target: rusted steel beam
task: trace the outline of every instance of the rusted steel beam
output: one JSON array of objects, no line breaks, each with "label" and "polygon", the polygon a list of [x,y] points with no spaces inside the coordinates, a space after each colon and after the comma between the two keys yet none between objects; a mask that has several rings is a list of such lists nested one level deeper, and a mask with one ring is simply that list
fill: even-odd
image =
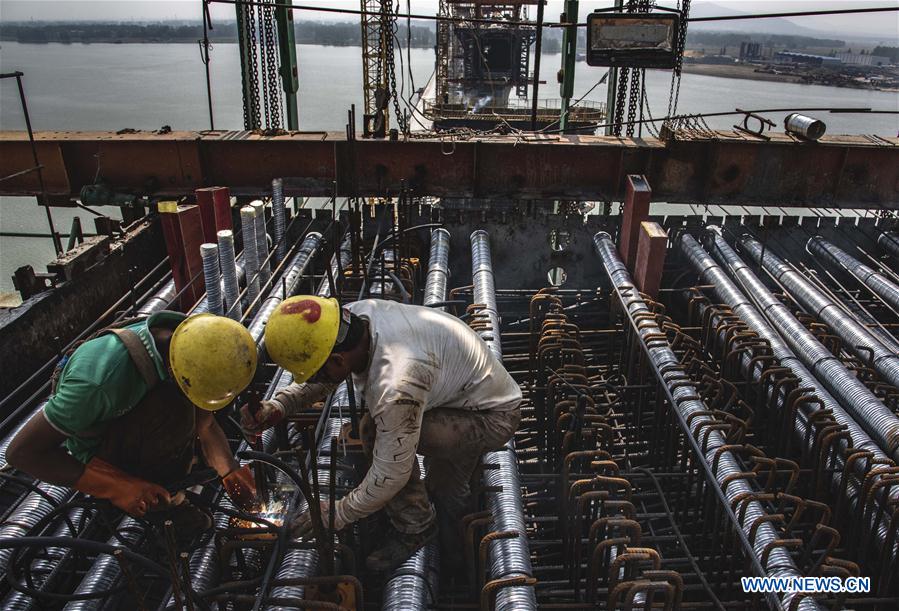
[{"label": "rusted steel beam", "polygon": [[[300,132],[271,137],[245,132],[172,132],[168,133],[40,132],[36,135],[45,184],[52,197],[73,197],[98,177],[114,190],[163,197],[181,196],[203,186],[228,185],[234,195],[258,196],[269,190],[272,178],[283,177],[287,195],[331,196],[336,188],[338,195],[381,196],[399,191],[403,185],[421,195],[494,199],[574,199],[620,201],[624,194],[624,177],[629,174],[643,174],[653,186],[653,200],[685,203],[748,204],[899,208],[899,139],[858,136],[828,136],[815,143],[801,142],[786,134],[773,134],[769,140],[751,139],[734,132],[717,132],[714,138],[680,137],[675,141],[597,136],[488,137],[456,141],[431,139],[396,142],[380,140],[347,140],[342,133]],[[30,166],[28,140],[23,132],[0,132],[0,176],[10,175]],[[38,178],[31,172],[0,182],[0,195],[36,195]]]}]

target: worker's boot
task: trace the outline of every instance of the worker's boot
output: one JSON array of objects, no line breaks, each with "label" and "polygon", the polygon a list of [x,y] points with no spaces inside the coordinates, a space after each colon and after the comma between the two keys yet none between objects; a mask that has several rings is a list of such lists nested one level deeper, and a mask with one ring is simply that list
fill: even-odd
[{"label": "worker's boot", "polygon": [[401,533],[391,528],[385,537],[385,542],[381,547],[369,555],[366,560],[366,566],[368,570],[377,573],[389,573],[398,567],[417,551],[436,537],[437,533],[437,525],[433,522],[429,527],[420,533],[413,534]]}]

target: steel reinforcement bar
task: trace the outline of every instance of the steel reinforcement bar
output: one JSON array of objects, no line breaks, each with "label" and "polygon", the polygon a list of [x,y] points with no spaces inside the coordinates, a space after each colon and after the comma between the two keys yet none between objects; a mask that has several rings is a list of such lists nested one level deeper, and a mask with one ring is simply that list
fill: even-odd
[{"label": "steel reinforcement bar", "polygon": [[[726,438],[715,428],[717,421],[707,415],[709,411],[686,374],[651,312],[641,297],[619,255],[610,235],[600,231],[594,237],[594,245],[624,312],[636,329],[657,377],[670,395],[672,408],[685,435],[694,441],[700,433],[704,439],[702,447],[694,447],[704,465],[721,487],[728,505],[737,504],[744,499],[744,508],[739,517],[733,516],[739,525],[743,547],[749,552],[762,576],[796,578],[802,576],[777,531],[768,520],[768,515],[761,503],[754,500],[745,503],[753,491],[745,479],[739,476],[745,471],[729,448]],[[798,603],[798,609],[805,611],[821,609],[819,603],[804,597]],[[779,595],[778,606],[790,608],[797,593],[788,592]]]},{"label": "steel reinforcement bar", "polygon": [[[488,564],[491,580],[510,579],[519,579],[523,585],[513,585],[497,590],[495,609],[499,611],[522,611],[537,608],[529,546],[526,533],[520,480],[513,437],[502,450],[485,453],[483,462],[497,467],[484,470],[484,484],[490,492],[486,493],[488,506],[493,518],[493,526],[495,531],[519,533],[515,537],[495,540],[490,543]],[[502,351],[500,337],[500,321],[497,309],[489,236],[485,230],[477,230],[471,234],[472,275],[474,296],[474,303],[481,306],[480,313],[487,321],[487,325],[480,334],[496,357],[502,361]]]}]

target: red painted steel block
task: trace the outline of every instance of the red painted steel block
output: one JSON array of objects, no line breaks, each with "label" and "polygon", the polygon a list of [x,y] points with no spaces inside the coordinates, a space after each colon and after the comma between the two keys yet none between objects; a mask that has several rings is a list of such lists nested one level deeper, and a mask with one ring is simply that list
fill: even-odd
[{"label": "red painted steel block", "polygon": [[665,260],[668,238],[666,231],[657,222],[641,222],[638,241],[634,276],[635,282],[639,290],[654,299],[658,296]]},{"label": "red painted steel block", "polygon": [[201,298],[205,290],[200,247],[204,240],[201,212],[201,208],[196,205],[180,205],[172,200],[157,204],[176,290],[181,295],[177,304],[178,310],[185,311]]},{"label": "red painted steel block", "polygon": [[216,233],[221,230],[233,230],[230,200],[230,190],[226,187],[203,187],[195,190],[196,200],[201,212],[203,235],[206,243],[216,243],[217,239]]},{"label": "red painted steel block", "polygon": [[622,221],[619,245],[619,252],[628,270],[633,273],[636,258],[638,238],[640,230],[640,224],[648,219],[649,213],[649,207],[652,191],[646,178],[642,175],[628,175],[626,179],[626,190],[622,216]]}]

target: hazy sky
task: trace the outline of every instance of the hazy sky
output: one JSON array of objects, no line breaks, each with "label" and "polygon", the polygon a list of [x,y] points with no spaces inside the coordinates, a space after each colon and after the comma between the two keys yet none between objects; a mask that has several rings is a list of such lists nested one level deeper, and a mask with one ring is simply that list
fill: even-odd
[{"label": "hazy sky", "polygon": [[[141,20],[198,19],[201,11],[201,1],[195,0],[0,0],[0,21],[36,20]],[[707,5],[702,9],[705,14],[713,14],[715,6],[746,12],[777,12],[789,10],[804,10],[874,6],[889,6],[899,4],[898,0],[694,0],[693,6]],[[843,32],[847,34],[881,36],[899,39],[899,13],[878,13],[872,14],[807,17],[794,21],[802,26],[828,32]],[[317,5],[358,9],[360,0],[295,0],[298,4]],[[354,20],[355,16],[307,12],[295,13],[295,19],[338,20]],[[437,0],[411,0],[412,13],[435,14],[437,9]],[[212,4],[213,20],[232,20],[234,16],[234,5]],[[612,5],[611,0],[587,1],[580,2],[581,18],[595,8]],[[557,19],[563,4],[562,0],[549,0],[546,9],[547,19]],[[676,0],[662,0],[660,4],[671,6],[676,5]],[[406,0],[400,0],[401,6],[406,7]]]}]

